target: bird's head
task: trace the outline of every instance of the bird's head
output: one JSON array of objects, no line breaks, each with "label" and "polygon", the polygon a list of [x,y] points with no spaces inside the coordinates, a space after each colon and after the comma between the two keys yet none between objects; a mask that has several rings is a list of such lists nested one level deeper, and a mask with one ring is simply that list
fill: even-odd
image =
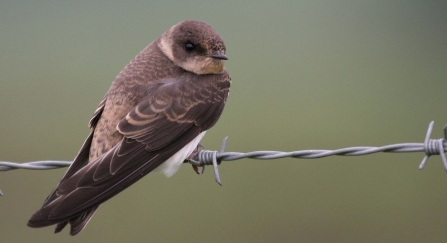
[{"label": "bird's head", "polygon": [[209,25],[200,21],[189,20],[187,21],[181,22],[167,30],[162,36],[158,44],[159,47],[167,57],[177,65],[186,70],[198,74],[218,74],[223,72],[224,68],[224,60],[229,60],[225,54],[226,48],[223,41],[217,32]]}]

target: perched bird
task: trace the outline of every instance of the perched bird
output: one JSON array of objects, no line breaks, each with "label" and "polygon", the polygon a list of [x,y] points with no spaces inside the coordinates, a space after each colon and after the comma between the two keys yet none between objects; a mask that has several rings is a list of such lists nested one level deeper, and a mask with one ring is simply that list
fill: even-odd
[{"label": "perched bird", "polygon": [[60,232],[67,224],[71,225],[70,235],[76,235],[85,227],[100,204],[122,191],[156,168],[169,177],[173,175],[184,161],[195,149],[207,130],[214,126],[222,113],[229,91],[231,80],[224,66],[226,48],[219,34],[209,25],[203,22],[190,20],[179,23],[169,29],[139,53],[118,75],[94,114],[89,124],[91,132],[71,165],[55,189],[48,197],[41,208],[28,221],[29,227],[43,227],[56,224],[55,234]]}]

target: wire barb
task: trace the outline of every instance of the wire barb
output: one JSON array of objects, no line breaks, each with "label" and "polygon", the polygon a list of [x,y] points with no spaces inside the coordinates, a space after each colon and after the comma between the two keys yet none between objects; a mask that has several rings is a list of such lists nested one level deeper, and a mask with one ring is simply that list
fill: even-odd
[{"label": "wire barb", "polygon": [[[218,165],[223,161],[232,161],[247,158],[264,160],[277,159],[289,157],[293,158],[310,159],[322,158],[335,155],[342,156],[357,156],[381,152],[392,152],[396,153],[411,152],[425,152],[425,156],[419,166],[419,169],[423,169],[430,156],[435,155],[441,155],[442,163],[447,172],[447,160],[445,154],[447,147],[447,124],[444,128],[444,139],[430,139],[433,129],[434,123],[433,121],[429,124],[424,143],[405,143],[388,145],[380,147],[361,146],[355,147],[344,148],[333,150],[305,150],[288,152],[276,151],[255,151],[246,153],[234,152],[225,152],[228,137],[224,137],[220,152],[209,150],[201,150],[198,155],[196,160],[186,160],[193,165],[202,167],[206,165],[213,165],[216,182],[222,186],[218,169]],[[49,169],[54,169],[69,166],[72,162],[64,161],[38,161],[26,163],[22,163],[4,162],[0,161],[0,171],[7,171],[17,169],[44,170]],[[4,194],[0,190],[0,196]]]},{"label": "wire barb", "polygon": [[444,134],[445,138],[443,139],[436,139],[434,140],[430,139],[434,124],[433,120],[429,125],[425,139],[424,144],[424,150],[426,155],[424,157],[420,165],[419,164],[419,169],[422,170],[431,155],[441,155],[441,159],[443,163],[445,169],[447,172],[447,160],[445,154],[444,155],[445,150],[444,145],[445,139],[447,139],[447,124],[444,128]]}]

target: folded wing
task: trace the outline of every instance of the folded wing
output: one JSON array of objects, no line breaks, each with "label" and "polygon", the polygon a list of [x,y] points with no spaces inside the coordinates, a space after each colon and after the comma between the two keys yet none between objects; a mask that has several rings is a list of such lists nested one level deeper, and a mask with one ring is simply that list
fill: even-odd
[{"label": "folded wing", "polygon": [[[61,230],[68,222],[72,225],[71,235],[78,233],[85,226],[99,204],[112,197],[126,188],[160,165],[201,133],[209,129],[216,123],[222,112],[229,91],[230,79],[226,72],[221,75],[203,75],[199,76],[186,73],[178,79],[161,82],[148,87],[147,94],[137,106],[127,114],[117,126],[117,130],[125,136],[120,143],[94,161],[87,164],[88,154],[75,161],[57,187],[48,198],[40,210],[33,215],[27,224],[32,227],[42,227],[58,223],[57,232]],[[92,133],[81,150],[80,154],[87,152],[91,142]],[[100,118],[94,117],[95,122]]]}]

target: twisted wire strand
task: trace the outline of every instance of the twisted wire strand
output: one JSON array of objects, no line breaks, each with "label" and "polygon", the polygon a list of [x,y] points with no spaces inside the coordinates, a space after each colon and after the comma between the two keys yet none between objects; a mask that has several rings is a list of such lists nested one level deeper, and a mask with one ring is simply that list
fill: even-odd
[{"label": "twisted wire strand", "polygon": [[[243,152],[216,152],[216,158],[219,162],[224,161],[232,161],[247,158],[251,159],[268,160],[292,157],[290,158],[313,159],[327,157],[336,155],[341,156],[358,156],[381,152],[397,153],[412,152],[425,152],[425,145],[422,143],[402,143],[377,147],[364,146],[343,148],[334,150],[304,150],[287,152],[279,151],[256,151],[243,153]],[[55,169],[69,166],[73,162],[67,161],[49,161],[38,161],[22,163],[8,162],[0,161],[0,171],[6,171],[18,169],[39,170],[44,170]],[[212,165],[213,155],[216,151],[210,150],[201,150],[197,160],[191,160],[187,162],[199,166],[208,165]],[[439,148],[435,146],[430,146],[429,149],[431,155],[438,154]],[[447,146],[445,146],[443,151],[447,152]],[[430,141],[432,143],[438,140]]]},{"label": "twisted wire strand", "polygon": [[[218,171],[218,164],[223,161],[232,161],[247,158],[251,159],[268,160],[292,157],[290,158],[311,159],[321,158],[335,155],[342,156],[358,156],[381,152],[392,153],[421,152],[425,152],[425,156],[419,166],[419,170],[423,168],[431,155],[440,155],[445,169],[447,170],[447,160],[444,153],[447,152],[447,143],[446,138],[442,139],[430,139],[434,124],[433,120],[429,125],[424,143],[404,143],[388,145],[379,147],[365,146],[350,147],[333,150],[305,150],[288,152],[276,151],[256,151],[244,153],[240,152],[224,152],[226,146],[227,136],[224,140],[220,152],[211,150],[201,150],[195,158],[185,161],[196,166],[204,167],[206,165],[213,165],[216,182],[221,185],[220,177]],[[45,161],[37,161],[25,163],[17,163],[0,161],[0,171],[6,171],[18,169],[41,170],[53,169],[70,166],[71,162],[67,161],[56,161],[49,160]],[[447,136],[447,124],[444,128],[444,136]],[[0,195],[2,195],[1,190]]]},{"label": "twisted wire strand", "polygon": [[67,161],[57,161],[48,160],[44,161],[37,161],[24,163],[20,163],[8,162],[0,161],[0,171],[5,171],[18,169],[39,170],[58,169],[56,168],[68,167],[73,162]]}]

